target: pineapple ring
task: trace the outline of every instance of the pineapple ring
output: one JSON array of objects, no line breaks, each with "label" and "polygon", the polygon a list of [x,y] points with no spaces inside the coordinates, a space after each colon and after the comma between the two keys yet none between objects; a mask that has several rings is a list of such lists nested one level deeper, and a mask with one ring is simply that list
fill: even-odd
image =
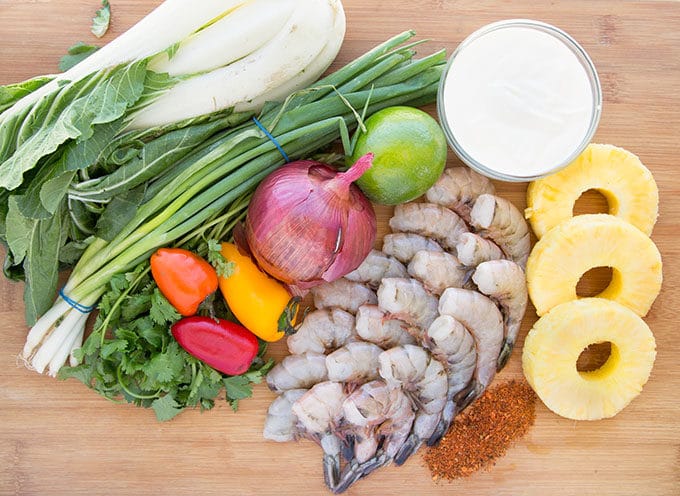
[{"label": "pineapple ring", "polygon": [[[564,417],[577,420],[594,420],[613,416],[625,407],[640,393],[650,374],[656,354],[653,334],[643,320],[633,312],[620,304],[599,298],[586,298],[559,305],[538,320],[527,336],[524,345],[522,358],[523,370],[527,380],[546,406],[554,412]],[[611,342],[611,353],[605,364],[596,370],[584,372],[577,370],[576,363],[582,351],[590,345],[603,342]]]},{"label": "pineapple ring", "polygon": [[611,145],[590,144],[581,155],[565,168],[556,173],[531,183],[527,190],[527,208],[524,215],[529,221],[535,234],[539,239],[548,231],[573,216],[574,204],[585,191],[597,190],[607,199],[609,206],[609,214],[617,216],[639,228],[645,234],[650,235],[657,218],[659,195],[657,186],[651,173],[641,162],[638,157],[626,150]]},{"label": "pineapple ring", "polygon": [[610,285],[597,296],[615,301],[622,304],[641,316],[645,316],[661,289],[662,275],[662,263],[660,254],[655,244],[637,228],[619,218],[606,214],[587,214],[574,217],[547,232],[535,245],[529,257],[526,269],[528,293],[540,317],[559,304],[580,298],[576,292],[576,287],[582,275],[595,267],[612,267],[612,277]]}]

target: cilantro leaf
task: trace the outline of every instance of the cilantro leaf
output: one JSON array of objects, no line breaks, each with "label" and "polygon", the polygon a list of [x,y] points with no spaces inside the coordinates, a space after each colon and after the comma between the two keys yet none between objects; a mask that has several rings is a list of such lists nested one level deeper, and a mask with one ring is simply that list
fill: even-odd
[{"label": "cilantro leaf", "polygon": [[63,367],[59,370],[58,374],[58,378],[64,380],[70,378],[74,378],[80,381],[87,386],[91,388],[92,376],[92,372],[91,368],[85,365],[79,365],[75,367]]},{"label": "cilantro leaf", "polygon": [[151,381],[159,383],[168,383],[181,374],[185,366],[185,358],[180,352],[180,348],[176,341],[171,341],[166,350],[162,353],[157,354],[147,362],[143,369],[145,374]]},{"label": "cilantro leaf", "polygon": [[229,277],[233,272],[235,266],[234,262],[228,261],[226,259],[221,252],[221,243],[211,238],[208,242],[208,261],[212,264],[216,271],[218,276],[223,277]]},{"label": "cilantro leaf", "polygon": [[180,413],[183,409],[179,403],[174,398],[172,394],[169,393],[154,400],[151,405],[159,421],[166,421],[171,419]]},{"label": "cilantro leaf", "polygon": [[160,325],[163,325],[167,323],[173,323],[180,319],[181,317],[177,311],[163,295],[158,288],[155,288],[151,297],[151,302],[150,315],[153,321]]},{"label": "cilantro leaf", "polygon": [[250,380],[244,376],[233,376],[222,379],[226,390],[226,398],[233,411],[237,411],[239,400],[251,397],[252,395],[252,389],[250,385]]},{"label": "cilantro leaf", "polygon": [[91,31],[96,37],[100,38],[104,36],[107,31],[109,27],[110,21],[110,6],[108,0],[102,0],[102,7],[98,9],[92,21]]},{"label": "cilantro leaf", "polygon": [[69,48],[66,55],[61,57],[58,67],[60,71],[65,72],[91,55],[99,49],[98,46],[86,44],[82,42],[78,42]]}]

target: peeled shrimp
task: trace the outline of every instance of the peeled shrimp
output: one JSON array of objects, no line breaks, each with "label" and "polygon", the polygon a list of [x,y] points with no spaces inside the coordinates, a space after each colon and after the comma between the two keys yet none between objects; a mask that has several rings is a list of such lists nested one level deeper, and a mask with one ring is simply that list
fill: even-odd
[{"label": "peeled shrimp", "polygon": [[466,224],[457,214],[445,207],[431,203],[416,203],[412,202],[398,205],[395,208],[393,217],[389,221],[390,228],[396,232],[409,232],[432,238],[436,241],[445,249],[451,251],[455,250],[459,235],[468,231]]},{"label": "peeled shrimp", "polygon": [[508,260],[494,260],[480,264],[475,271],[472,279],[480,291],[498,303],[504,316],[504,342],[498,358],[498,371],[505,365],[512,351],[526,310],[528,299],[526,280],[524,272],[518,264]]},{"label": "peeled shrimp", "polygon": [[336,486],[339,480],[340,468],[340,457],[342,449],[342,443],[335,433],[342,417],[342,407],[345,397],[342,384],[335,382],[326,381],[317,384],[292,404],[292,412],[297,418],[300,424],[305,430],[306,436],[318,442],[324,451],[323,462],[325,483],[332,491]]},{"label": "peeled shrimp", "polygon": [[426,289],[435,295],[439,295],[448,287],[463,287],[469,279],[470,275],[469,270],[463,266],[455,256],[447,252],[419,251],[415,255],[409,264],[407,269],[410,276],[422,282]]},{"label": "peeled shrimp", "polygon": [[335,307],[340,308],[350,313],[355,314],[359,306],[366,304],[373,304],[377,303],[377,298],[375,293],[368,287],[360,283],[350,281],[344,278],[340,278],[332,282],[322,284],[311,289],[314,305],[318,309]]},{"label": "peeled shrimp", "polygon": [[359,337],[364,340],[375,344],[385,349],[402,344],[412,344],[416,343],[416,338],[410,333],[417,334],[420,330],[410,326],[405,322],[387,315],[381,308],[376,305],[362,305],[358,310],[356,316],[356,331]]},{"label": "peeled shrimp", "polygon": [[383,352],[379,355],[380,373],[389,387],[403,389],[413,402],[417,409],[411,433],[395,457],[395,463],[400,466],[412,454],[433,434],[438,424],[447,399],[448,380],[445,368],[440,361],[433,357],[431,353],[419,346],[409,345],[402,345]]},{"label": "peeled shrimp", "polygon": [[293,354],[300,354],[308,352],[323,353],[334,350],[356,339],[355,320],[353,315],[339,308],[313,310],[307,315],[297,331],[287,338],[288,349]]},{"label": "peeled shrimp", "polygon": [[306,389],[311,387],[315,384],[327,380],[327,372],[325,358],[324,354],[310,352],[305,354],[295,355],[289,355],[271,369],[267,375],[267,385],[273,391],[279,393],[292,389]]},{"label": "peeled shrimp", "polygon": [[486,261],[499,259],[503,259],[503,254],[500,248],[494,242],[474,233],[463,233],[459,238],[458,244],[456,246],[456,251],[458,259],[462,264],[468,267],[475,267],[481,263]]},{"label": "peeled shrimp", "polygon": [[470,219],[470,213],[473,203],[479,195],[487,193],[492,194],[495,192],[495,188],[489,179],[477,173],[468,167],[462,166],[446,168],[442,174],[431,188],[426,193],[426,197],[429,202],[441,205],[454,211],[468,223]]},{"label": "peeled shrimp", "polygon": [[434,356],[446,364],[448,383],[446,402],[440,421],[427,442],[429,446],[436,444],[448,430],[459,409],[457,405],[459,392],[465,397],[467,388],[474,373],[477,360],[477,354],[474,339],[465,326],[449,315],[440,315],[427,330],[426,341],[428,348]]},{"label": "peeled shrimp", "polygon": [[334,492],[341,493],[351,485],[374,470],[390,462],[399,451],[411,430],[415,414],[410,401],[401,389],[389,388],[384,381],[376,380],[364,384],[347,397],[343,404],[343,415],[346,423],[345,434],[353,447],[353,452],[347,455],[349,462],[344,469]]},{"label": "peeled shrimp", "polygon": [[480,231],[482,235],[490,238],[497,244],[509,258],[525,269],[530,249],[530,236],[528,226],[521,212],[508,200],[489,194],[483,194],[477,198],[471,212],[471,224]]},{"label": "peeled shrimp", "polygon": [[360,384],[372,380],[379,379],[378,366],[378,357],[383,350],[378,346],[372,343],[357,341],[348,344],[338,349],[326,357],[326,367],[328,371],[328,380],[333,381]]},{"label": "peeled shrimp", "polygon": [[297,417],[292,410],[292,405],[308,391],[305,389],[294,389],[285,391],[270,404],[265,421],[263,432],[264,438],[279,442],[284,442],[296,440],[304,434],[304,430],[299,424]]},{"label": "peeled shrimp", "polygon": [[400,261],[407,264],[417,252],[422,250],[435,251],[443,251],[443,248],[435,241],[427,237],[412,233],[391,233],[384,236],[382,249],[384,253],[391,255]]},{"label": "peeled shrimp", "polygon": [[386,277],[407,277],[406,267],[397,259],[378,250],[371,250],[359,267],[345,276],[348,280],[365,284],[374,289],[378,287],[382,279]]},{"label": "peeled shrimp", "polygon": [[476,343],[477,361],[471,386],[467,397],[460,401],[459,408],[463,408],[482,393],[490,383],[495,375],[504,334],[502,314],[494,302],[486,296],[476,291],[457,288],[449,288],[444,291],[439,301],[439,312],[443,315],[449,315],[463,324],[472,335]]},{"label": "peeled shrimp", "polygon": [[378,290],[378,303],[380,307],[391,315],[421,329],[427,329],[437,316],[437,298],[428,292],[419,281],[409,278],[384,278]]}]

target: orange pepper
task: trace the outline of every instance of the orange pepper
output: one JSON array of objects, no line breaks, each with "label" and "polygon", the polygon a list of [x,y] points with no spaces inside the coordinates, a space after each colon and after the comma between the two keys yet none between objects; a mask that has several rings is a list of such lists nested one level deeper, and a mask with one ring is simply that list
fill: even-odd
[{"label": "orange pepper", "polygon": [[221,254],[229,262],[233,263],[231,275],[224,277],[219,276],[219,287],[229,307],[237,319],[249,330],[264,341],[273,342],[279,340],[285,335],[295,331],[294,325],[297,315],[299,298],[292,298],[284,284],[268,275],[259,268],[248,255],[241,253],[233,243],[222,243]]},{"label": "orange pepper", "polygon": [[195,314],[200,304],[211,294],[217,290],[218,282],[216,271],[208,262],[201,257],[187,250],[176,248],[161,248],[152,255],[150,262],[152,275],[160,291],[177,310],[182,316],[190,316]]}]

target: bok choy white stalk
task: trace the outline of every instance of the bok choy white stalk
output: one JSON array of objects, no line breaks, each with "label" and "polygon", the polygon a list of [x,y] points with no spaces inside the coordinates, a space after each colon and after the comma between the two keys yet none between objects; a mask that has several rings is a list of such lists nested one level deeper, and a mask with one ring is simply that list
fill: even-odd
[{"label": "bok choy white stalk", "polygon": [[[4,268],[8,276],[26,281],[24,296],[27,322],[31,324],[48,309],[56,289],[60,262],[70,265],[76,257],[65,248],[70,241],[85,242],[82,233],[96,233],[81,222],[83,215],[72,215],[75,210],[91,212],[94,225],[114,193],[94,199],[83,192],[79,203],[66,197],[74,182],[100,177],[99,165],[115,166],[131,159],[145,161],[138,143],[168,132],[166,159],[156,161],[157,168],[145,171],[150,176],[185,152],[205,135],[232,127],[255,114],[267,100],[278,100],[316,80],[336,57],[345,33],[345,17],[340,0],[167,0],[135,26],[64,73],[0,88],[0,241],[9,248]],[[115,193],[125,201],[129,192],[122,185]],[[193,131],[199,120],[205,129],[200,134]],[[191,140],[172,143],[182,133]]]},{"label": "bok choy white stalk", "polygon": [[[224,131],[146,186],[145,199],[132,219],[119,229],[110,241],[99,238],[90,244],[74,269],[64,289],[66,295],[85,306],[95,305],[114,275],[129,271],[159,247],[174,243],[217,215],[240,215],[240,210],[233,209],[233,202],[251,192],[265,176],[285,162],[272,141],[250,120],[235,128]],[[406,32],[388,41],[308,88],[293,94],[281,103],[270,103],[263,108],[259,120],[277,140],[292,160],[303,158],[340,138],[347,153],[352,147],[349,130],[361,123],[360,112],[366,115],[392,105],[420,105],[434,101],[447,54],[441,51],[414,61],[413,44],[402,46],[414,33]],[[55,375],[71,351],[81,345],[84,325],[82,313],[59,298],[51,310],[47,311],[29,333],[23,355],[25,360],[37,371]]]},{"label": "bok choy white stalk", "polygon": [[72,68],[19,100],[0,115],[0,187],[11,191],[21,185],[23,174],[36,166],[40,159],[56,151],[58,146],[69,140],[81,140],[91,137],[94,127],[122,118],[121,129],[154,127],[240,105],[246,110],[257,110],[251,102],[296,78],[297,89],[304,87],[320,76],[337,54],[344,36],[345,18],[340,0],[167,0],[125,33]]}]

